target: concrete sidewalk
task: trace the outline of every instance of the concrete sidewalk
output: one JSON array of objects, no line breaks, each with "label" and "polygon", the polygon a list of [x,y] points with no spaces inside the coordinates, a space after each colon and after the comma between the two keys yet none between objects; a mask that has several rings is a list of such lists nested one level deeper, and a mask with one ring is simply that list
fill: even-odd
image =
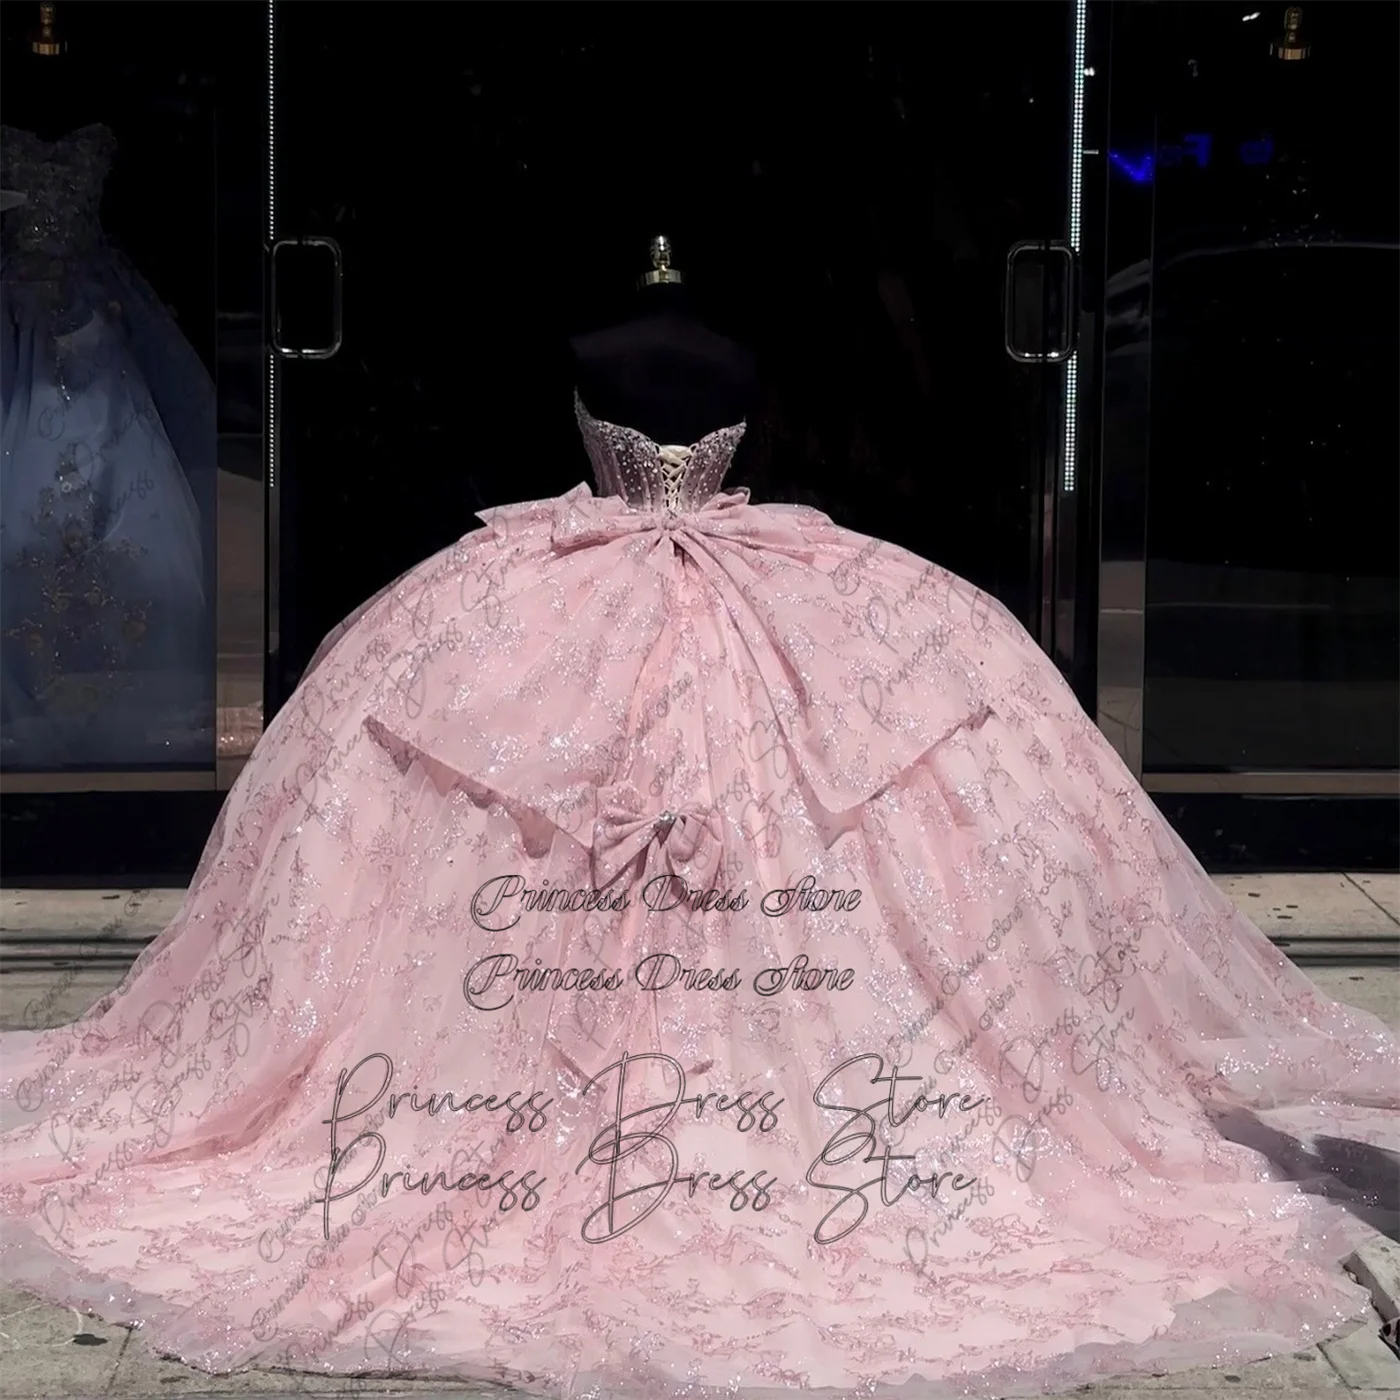
[{"label": "concrete sidewalk", "polygon": [[[140,1335],[0,1287],[0,1400],[163,1397],[400,1396],[426,1400],[511,1400],[515,1393],[498,1387],[454,1386],[443,1381],[313,1376],[261,1371],[214,1378],[153,1354]],[[184,892],[179,890],[62,892],[41,890],[0,890],[0,1027],[57,1025],[80,1014],[120,982],[136,953],[173,918]],[[1262,930],[1295,959],[1325,994],[1373,1012],[1400,1032],[1400,875],[1335,874],[1222,877],[1218,882]],[[1400,1398],[1400,1361],[1379,1336],[1380,1320],[1400,1315],[1400,1245],[1381,1243],[1347,1262],[1350,1270],[1371,1291],[1377,1318],[1348,1337],[1246,1366],[1091,1385],[1070,1393],[1105,1400],[1160,1394],[1173,1400],[1216,1400],[1223,1394],[1306,1398],[1334,1396],[1365,1400]]]}]

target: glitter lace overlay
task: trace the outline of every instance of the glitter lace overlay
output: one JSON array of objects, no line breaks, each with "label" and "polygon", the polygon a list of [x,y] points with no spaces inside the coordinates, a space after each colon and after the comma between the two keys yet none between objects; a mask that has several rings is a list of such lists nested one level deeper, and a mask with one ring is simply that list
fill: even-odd
[{"label": "glitter lace overlay", "polygon": [[30,274],[59,275],[68,260],[89,253],[99,245],[102,232],[99,220],[100,197],[117,143],[109,130],[95,124],[81,129],[56,142],[45,141],[32,134],[10,127],[0,127],[0,185],[25,192],[26,200],[4,224],[4,245],[7,274],[16,275],[15,264],[26,258],[34,259],[26,269]]},{"label": "glitter lace overlay", "polygon": [[188,476],[201,471],[211,489],[215,430],[213,382],[145,281],[104,239],[97,215],[116,140],[105,127],[91,125],[51,143],[9,127],[0,129],[0,184],[24,191],[27,200],[1,218],[4,298],[3,501],[0,516],[0,553],[3,557],[4,716],[6,753],[23,761],[79,763],[171,761],[197,756],[190,739],[213,718],[199,512]]},{"label": "glitter lace overlay", "polygon": [[[1350,1192],[1396,1136],[1400,1048],[1377,1020],[1324,999],[1212,885],[1025,632],[998,603],[945,571],[802,507],[756,507],[712,476],[729,449],[692,451],[678,511],[667,511],[653,444],[583,421],[604,488],[482,512],[484,526],[390,585],[334,634],[237,779],[180,913],[113,994],[76,1025],[4,1037],[0,1266],[10,1284],[147,1327],[152,1344],[209,1371],[252,1365],[457,1376],[569,1399],[694,1400],[790,1394],[939,1397],[1067,1387],[1099,1376],[1239,1361],[1310,1343],[1365,1315],[1369,1301],[1337,1265],[1369,1229],[1290,1181],[1244,1140],[1291,1148],[1295,1177],[1345,1159]],[[493,882],[514,874],[530,888],[631,895],[628,908],[530,909]],[[637,896],[666,874],[736,897],[651,912]],[[614,1163],[617,1063],[623,1054],[663,1056],[629,1066],[626,1153]],[[810,876],[817,888],[861,891],[857,905],[769,899]],[[800,958],[832,975],[794,987],[771,973]],[[327,1192],[333,1115],[343,1156]],[[921,1093],[952,1111],[908,1111]]]}]

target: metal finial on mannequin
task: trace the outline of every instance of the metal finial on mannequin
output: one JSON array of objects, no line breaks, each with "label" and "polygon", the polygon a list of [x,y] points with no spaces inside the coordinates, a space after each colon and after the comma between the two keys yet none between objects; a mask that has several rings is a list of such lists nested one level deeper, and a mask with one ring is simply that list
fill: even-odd
[{"label": "metal finial on mannequin", "polygon": [[639,287],[643,288],[659,285],[678,285],[684,280],[680,271],[671,266],[672,246],[669,239],[663,235],[657,235],[650,243],[650,254],[652,269],[639,280]]},{"label": "metal finial on mannequin", "polygon": [[31,33],[29,39],[30,50],[35,56],[52,57],[60,56],[64,50],[64,44],[57,27],[56,8],[53,3],[40,3],[38,7],[39,17],[39,27]]},{"label": "metal finial on mannequin", "polygon": [[1302,35],[1302,6],[1291,6],[1285,11],[1284,22],[1284,33],[1271,44],[1271,51],[1276,58],[1286,61],[1302,61],[1310,55],[1311,46]]}]

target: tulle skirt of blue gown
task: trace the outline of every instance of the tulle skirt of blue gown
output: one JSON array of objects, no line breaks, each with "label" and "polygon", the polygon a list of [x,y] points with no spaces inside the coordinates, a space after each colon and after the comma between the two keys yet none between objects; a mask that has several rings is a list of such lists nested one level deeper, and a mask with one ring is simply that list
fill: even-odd
[{"label": "tulle skirt of blue gown", "polygon": [[0,550],[3,554],[0,690],[4,765],[11,770],[141,766],[213,762],[214,668],[211,550],[215,472],[215,393],[203,364],[154,292],[114,249],[102,249],[54,282],[3,277],[3,476],[0,480]]}]

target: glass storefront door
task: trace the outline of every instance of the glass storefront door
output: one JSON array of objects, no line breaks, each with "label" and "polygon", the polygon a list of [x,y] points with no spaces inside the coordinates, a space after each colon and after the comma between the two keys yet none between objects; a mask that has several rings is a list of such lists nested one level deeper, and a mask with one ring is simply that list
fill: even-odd
[{"label": "glass storefront door", "polygon": [[1003,599],[1067,667],[1073,659],[1072,568],[1063,567],[1082,501],[1065,414],[1074,366],[1077,100],[1084,3],[668,8],[660,26],[646,7],[554,6],[546,24],[531,6],[389,4],[273,6],[278,359],[272,496],[273,704],[285,701],[326,631],[399,572],[473,528],[483,506],[562,493],[588,474],[573,421],[566,336],[625,313],[652,236],[663,232],[714,324],[757,348],[769,397],[739,454],[733,480],[762,500],[808,501],[850,527],[898,542],[965,575]]},{"label": "glass storefront door", "polygon": [[[937,25],[899,7],[828,7],[775,27],[738,8],[673,8],[664,37],[621,6],[557,9],[544,29],[528,8],[368,4],[327,12],[316,6],[7,5],[4,120],[41,144],[23,149],[36,210],[55,181],[97,181],[103,200],[81,231],[97,249],[121,248],[121,289],[87,246],[29,248],[21,204],[5,211],[6,341],[6,749],[0,766],[7,880],[75,874],[124,882],[189,871],[221,798],[270,713],[287,698],[324,632],[400,571],[472,528],[484,505],[559,493],[587,475],[571,412],[566,336],[625,312],[651,236],[666,232],[710,320],[758,349],[768,396],[735,466],[758,500],[802,500],[953,568],[1001,597],[1082,682],[1075,552],[1087,538],[1088,464],[1076,477],[1075,353],[1084,0],[1061,4],[940,6]],[[57,309],[9,290],[41,282],[47,253],[67,270]]]},{"label": "glass storefront door", "polygon": [[1400,362],[1400,205],[1394,174],[1400,155],[1400,102],[1394,80],[1400,13],[1394,4],[1218,5],[1123,3],[1112,6],[1103,434],[1103,557],[1099,669],[1100,723],[1174,820],[1193,805],[1223,858],[1270,861],[1260,844],[1286,813],[1301,814],[1291,864],[1327,863],[1324,836],[1350,830],[1338,849],[1370,849],[1382,863],[1397,856],[1394,804],[1400,760],[1400,435],[1393,402]]},{"label": "glass storefront door", "polygon": [[110,870],[139,878],[191,861],[225,790],[262,728],[265,642],[261,231],[265,21],[259,7],[13,3],[3,7],[0,249],[3,451],[0,503],[0,774],[6,880]]}]

